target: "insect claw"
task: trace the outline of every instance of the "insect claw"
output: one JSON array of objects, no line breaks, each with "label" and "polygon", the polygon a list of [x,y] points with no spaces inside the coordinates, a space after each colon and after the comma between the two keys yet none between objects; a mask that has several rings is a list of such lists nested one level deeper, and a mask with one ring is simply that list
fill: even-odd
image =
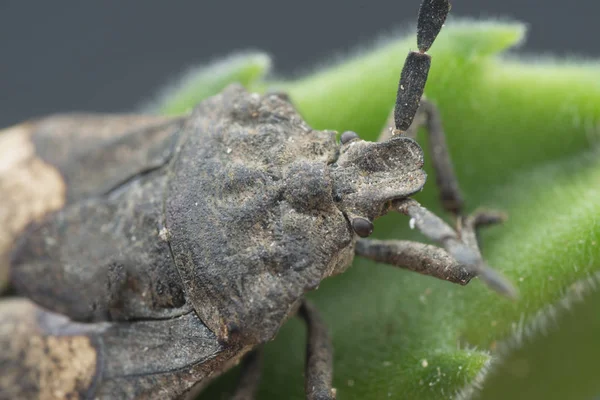
[{"label": "insect claw", "polygon": [[480,254],[461,242],[456,242],[449,240],[445,246],[447,251],[470,272],[473,276],[477,276],[492,290],[511,299],[516,299],[518,296],[518,292],[511,282],[500,273],[486,265],[481,258]]},{"label": "insect claw", "polygon": [[491,289],[504,296],[513,300],[516,300],[518,297],[518,290],[514,287],[510,281],[498,272],[487,266],[483,265],[480,269],[477,274],[484,283]]},{"label": "insect claw", "polygon": [[508,219],[508,215],[505,212],[484,210],[476,212],[471,216],[469,218],[469,222],[473,227],[475,229],[482,227],[503,223]]},{"label": "insect claw", "polygon": [[[510,281],[498,272],[485,265],[477,246],[473,231],[474,227],[473,223],[481,219],[480,224],[502,221],[503,213],[483,212],[474,215],[473,219],[469,219],[467,224],[462,231],[463,237],[459,237],[458,233],[437,216],[422,206],[413,199],[402,199],[394,203],[392,207],[396,208],[399,212],[409,216],[414,221],[410,224],[415,226],[428,238],[441,244],[450,255],[461,264],[474,276],[479,276],[486,285],[493,290],[507,297],[515,299],[519,294]],[[470,231],[471,235],[464,235]]]}]

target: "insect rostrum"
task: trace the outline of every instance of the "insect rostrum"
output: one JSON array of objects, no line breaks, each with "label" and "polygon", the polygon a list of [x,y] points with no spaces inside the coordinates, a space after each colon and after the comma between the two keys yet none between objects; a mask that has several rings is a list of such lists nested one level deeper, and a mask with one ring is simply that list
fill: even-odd
[{"label": "insect rostrum", "polygon": [[[497,220],[496,214],[462,215],[462,201],[447,153],[439,156],[436,169],[445,207],[461,221],[456,230],[409,198],[424,186],[423,151],[413,138],[419,124],[425,124],[435,146],[445,144],[435,108],[427,102],[420,103],[431,58],[425,53],[442,27],[449,8],[449,2],[425,0],[420,11],[418,34],[419,52],[410,52],[400,80],[392,133],[376,143],[360,140],[356,134],[346,133],[339,144],[335,132],[312,130],[286,97],[275,94],[257,95],[234,85],[197,106],[190,115],[178,118],[91,115],[54,116],[7,130],[3,135],[26,148],[18,165],[25,164],[32,174],[52,176],[40,204],[22,202],[20,196],[37,194],[25,181],[0,174],[0,185],[16,188],[6,202],[16,210],[8,233],[3,233],[0,250],[15,290],[26,298],[5,301],[0,310],[9,323],[1,328],[1,360],[9,372],[0,379],[0,397],[178,398],[201,386],[242,359],[249,351],[246,373],[256,377],[261,345],[274,337],[287,318],[297,314],[309,324],[306,387],[307,399],[333,398],[331,343],[316,309],[302,297],[324,279],[346,271],[356,254],[463,284],[477,274],[500,291],[511,294],[511,287],[483,264],[475,236],[478,221]],[[422,232],[445,249],[404,241],[377,241],[366,239],[373,231],[372,221],[393,210],[409,215]],[[237,395],[250,397],[257,387],[257,379],[242,379]]]}]

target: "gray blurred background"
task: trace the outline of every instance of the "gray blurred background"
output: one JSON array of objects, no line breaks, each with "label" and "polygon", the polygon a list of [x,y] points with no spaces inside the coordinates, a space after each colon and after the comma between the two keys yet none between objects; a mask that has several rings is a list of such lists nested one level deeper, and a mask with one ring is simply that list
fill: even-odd
[{"label": "gray blurred background", "polygon": [[[93,2],[59,1],[0,0],[0,126],[5,126],[29,117],[68,110],[120,111],[133,109],[171,78],[194,64],[203,63],[236,50],[251,48],[267,51],[274,57],[276,74],[285,76],[309,69],[314,63],[331,58],[394,29],[414,22],[420,0],[377,1],[337,1],[315,0],[291,1],[212,1],[105,0]],[[600,2],[593,0],[454,0],[453,16],[484,17],[499,17],[527,22],[531,30],[524,49],[529,52],[600,57],[600,45],[597,21],[600,14]]]}]

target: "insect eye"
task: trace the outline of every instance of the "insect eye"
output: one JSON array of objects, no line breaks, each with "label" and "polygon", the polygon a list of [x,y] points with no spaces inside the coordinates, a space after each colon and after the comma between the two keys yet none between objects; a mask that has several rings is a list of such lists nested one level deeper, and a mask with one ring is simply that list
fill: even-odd
[{"label": "insect eye", "polygon": [[367,237],[371,235],[373,231],[373,223],[365,218],[357,217],[352,220],[352,227],[356,234],[362,237]]},{"label": "insect eye", "polygon": [[347,131],[343,132],[340,138],[341,144],[346,144],[355,139],[357,139],[359,138],[358,134],[352,131]]}]

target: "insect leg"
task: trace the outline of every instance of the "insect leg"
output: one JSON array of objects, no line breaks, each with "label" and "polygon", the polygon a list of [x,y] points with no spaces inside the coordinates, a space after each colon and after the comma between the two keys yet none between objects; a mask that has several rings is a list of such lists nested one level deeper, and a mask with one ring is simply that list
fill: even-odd
[{"label": "insect leg", "polygon": [[480,235],[480,228],[501,223],[505,221],[507,217],[505,213],[491,210],[479,210],[467,217],[461,218],[461,230],[460,232],[462,240],[470,246],[475,247],[480,249],[482,246]]},{"label": "insect leg", "polygon": [[333,347],[326,327],[314,306],[309,302],[304,299],[297,314],[304,319],[307,325],[308,332],[308,336],[306,352],[305,383],[306,396],[307,400],[331,400],[335,399],[335,389],[332,388],[333,366]]},{"label": "insect leg", "polygon": [[393,203],[391,208],[411,217],[411,223],[428,238],[441,244],[448,253],[457,261],[483,280],[489,287],[509,297],[516,297],[516,290],[507,279],[487,266],[481,256],[477,242],[475,230],[478,221],[482,224],[499,220],[499,215],[480,213],[471,218],[461,218],[460,235],[440,218],[423,207],[413,199],[403,199]]},{"label": "insect leg", "polygon": [[[448,252],[441,248],[436,246],[418,242],[399,240],[385,240],[359,239],[356,244],[355,251],[357,255],[376,261],[403,268],[416,272],[463,285],[468,283],[475,275],[472,270],[456,261]],[[478,233],[480,228],[489,225],[501,222],[505,219],[502,214],[484,211],[473,214],[464,220],[460,238],[471,248],[479,247]]]},{"label": "insect leg", "polygon": [[406,132],[407,137],[415,138],[421,125],[425,127],[428,135],[430,152],[433,168],[435,172],[436,182],[439,192],[440,200],[444,209],[456,215],[460,215],[463,209],[464,200],[455,173],[448,149],[441,119],[439,112],[434,104],[423,98],[418,111],[419,116]]},{"label": "insect leg", "polygon": [[463,285],[468,283],[474,276],[473,271],[456,261],[448,252],[441,248],[436,246],[418,242],[399,240],[383,240],[359,239],[356,244],[355,251],[357,255],[379,262],[407,269],[416,272]]},{"label": "insect leg", "polygon": [[260,380],[262,370],[263,358],[263,351],[262,346],[246,355],[242,363],[240,375],[235,392],[231,399],[232,400],[251,400],[255,399]]}]

